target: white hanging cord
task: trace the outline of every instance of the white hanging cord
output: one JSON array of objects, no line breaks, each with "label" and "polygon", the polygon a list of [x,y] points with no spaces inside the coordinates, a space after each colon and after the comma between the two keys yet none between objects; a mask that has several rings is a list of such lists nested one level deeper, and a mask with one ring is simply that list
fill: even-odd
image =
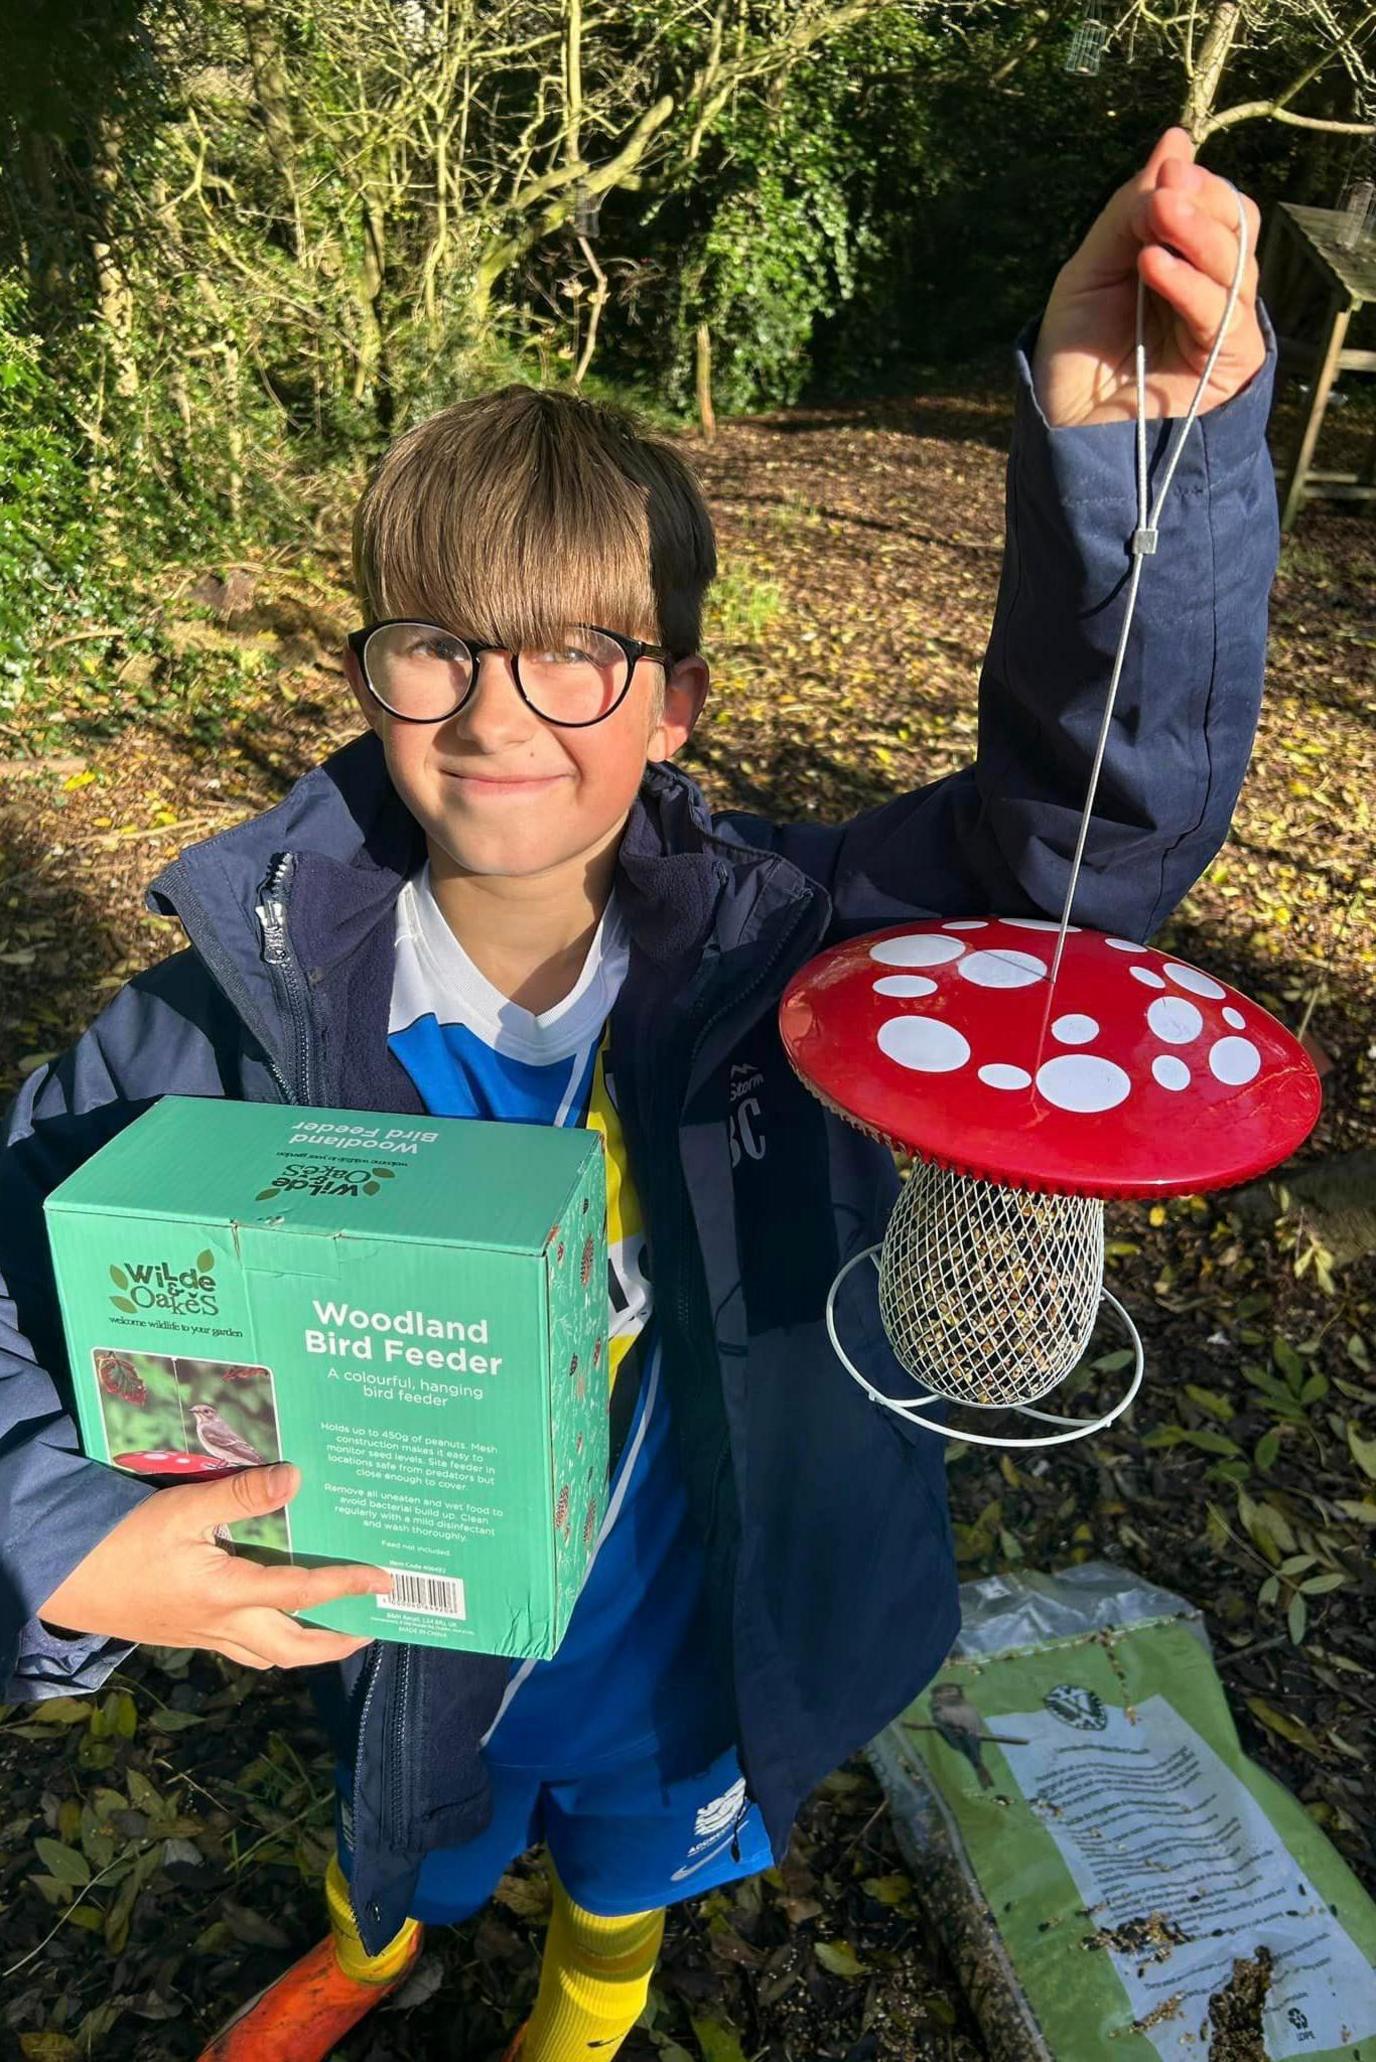
[{"label": "white hanging cord", "polygon": [[1139,273],[1137,282],[1135,362],[1136,408],[1136,452],[1138,521],[1129,542],[1133,560],[1127,602],[1080,825],[1052,963],[1046,1013],[1049,1018],[1052,997],[1061,962],[1117,694],[1129,632],[1133,618],[1144,557],[1157,551],[1161,510],[1235,311],[1248,258],[1247,222],[1241,195],[1231,186],[1238,210],[1238,256],[1220,325],[1186,416],[1179,424],[1151,513],[1148,519],[1145,378],[1145,286]]}]

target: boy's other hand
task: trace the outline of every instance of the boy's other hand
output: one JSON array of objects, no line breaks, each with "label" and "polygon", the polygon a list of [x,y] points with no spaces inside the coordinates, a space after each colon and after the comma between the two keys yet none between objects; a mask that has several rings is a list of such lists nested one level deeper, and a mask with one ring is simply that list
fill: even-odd
[{"label": "boy's other hand", "polygon": [[[1146,413],[1152,417],[1185,415],[1214,341],[1237,263],[1237,205],[1229,183],[1194,163],[1194,143],[1184,128],[1172,127],[1158,141],[1144,169],[1116,192],[1057,277],[1037,338],[1032,368],[1037,399],[1051,426],[1075,426],[1133,418],[1137,279],[1149,288],[1145,315]],[[1256,312],[1260,215],[1256,204],[1244,196],[1249,253],[1233,318],[1198,412],[1217,407],[1246,385],[1264,363],[1265,347]]]},{"label": "boy's other hand", "polygon": [[280,1510],[300,1489],[300,1473],[292,1464],[278,1463],[206,1483],[177,1485],[157,1491],[125,1516],[48,1598],[37,1615],[56,1632],[95,1634],[132,1643],[211,1649],[249,1668],[293,1667],[340,1661],[369,1643],[367,1639],[299,1625],[288,1613],[338,1598],[389,1591],[393,1583],[386,1570],[362,1565],[267,1566],[225,1550],[216,1540],[217,1527]]}]

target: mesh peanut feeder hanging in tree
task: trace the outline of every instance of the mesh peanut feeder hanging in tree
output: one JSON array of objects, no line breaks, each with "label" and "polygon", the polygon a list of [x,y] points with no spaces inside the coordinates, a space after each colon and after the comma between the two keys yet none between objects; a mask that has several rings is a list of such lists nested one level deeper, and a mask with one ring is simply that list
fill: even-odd
[{"label": "mesh peanut feeder hanging in tree", "polygon": [[1094,76],[1100,71],[1109,35],[1109,29],[1099,16],[1097,6],[1090,5],[1074,30],[1064,64],[1065,71],[1073,75]]},{"label": "mesh peanut feeder hanging in tree", "polygon": [[[833,947],[796,974],[780,1004],[781,1040],[800,1079],[834,1112],[916,1159],[881,1246],[852,1256],[831,1286],[826,1318],[840,1361],[871,1397],[927,1430],[989,1446],[1033,1446],[1077,1440],[1113,1421],[1135,1397],[1143,1372],[1142,1345],[1128,1312],[1103,1288],[1104,1200],[1204,1192],[1251,1179],[1286,1158],[1311,1131],[1321,1106],[1318,1075],[1297,1039],[1269,1013],[1208,973],[1136,942],[1071,925],[1074,898],[1144,559],[1157,551],[1159,513],[1230,321],[1247,259],[1246,220],[1238,198],[1239,258],[1220,329],[1148,515],[1145,452],[1144,288],[1138,279],[1136,356],[1138,521],[1130,539],[1131,583],[1061,919],[987,917],[920,921]],[[867,1260],[878,1260],[880,1318],[895,1356],[924,1392],[908,1399],[883,1396],[852,1362],[837,1331],[836,1296],[847,1275]],[[1034,1407],[1079,1364],[1105,1302],[1132,1338],[1132,1374],[1120,1399],[1101,1415],[1079,1420]],[[1012,1409],[1056,1430],[1009,1439],[923,1415],[939,1400],[979,1410]]]}]

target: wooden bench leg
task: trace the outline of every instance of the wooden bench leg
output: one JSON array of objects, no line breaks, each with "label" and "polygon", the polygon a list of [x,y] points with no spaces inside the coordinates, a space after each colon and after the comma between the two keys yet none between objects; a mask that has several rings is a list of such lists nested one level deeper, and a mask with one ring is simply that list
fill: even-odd
[{"label": "wooden bench leg", "polygon": [[1312,460],[1350,319],[1351,307],[1346,294],[1338,292],[1331,299],[1315,365],[1312,387],[1293,448],[1281,495],[1281,528],[1284,533],[1291,528],[1303,502],[1304,482]]}]

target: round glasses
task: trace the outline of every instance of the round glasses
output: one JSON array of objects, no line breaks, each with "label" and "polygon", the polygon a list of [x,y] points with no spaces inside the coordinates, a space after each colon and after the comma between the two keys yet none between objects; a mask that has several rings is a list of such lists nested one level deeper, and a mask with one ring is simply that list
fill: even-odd
[{"label": "round glasses", "polygon": [[[400,619],[380,622],[352,632],[348,638],[371,694],[390,714],[404,721],[432,724],[456,714],[472,693],[482,653],[510,648],[465,640],[423,621]],[[626,696],[637,661],[644,656],[670,667],[674,658],[670,650],[591,625],[571,625],[551,645],[511,653],[516,684],[523,700],[541,719],[562,727],[587,727],[609,717]]]}]

